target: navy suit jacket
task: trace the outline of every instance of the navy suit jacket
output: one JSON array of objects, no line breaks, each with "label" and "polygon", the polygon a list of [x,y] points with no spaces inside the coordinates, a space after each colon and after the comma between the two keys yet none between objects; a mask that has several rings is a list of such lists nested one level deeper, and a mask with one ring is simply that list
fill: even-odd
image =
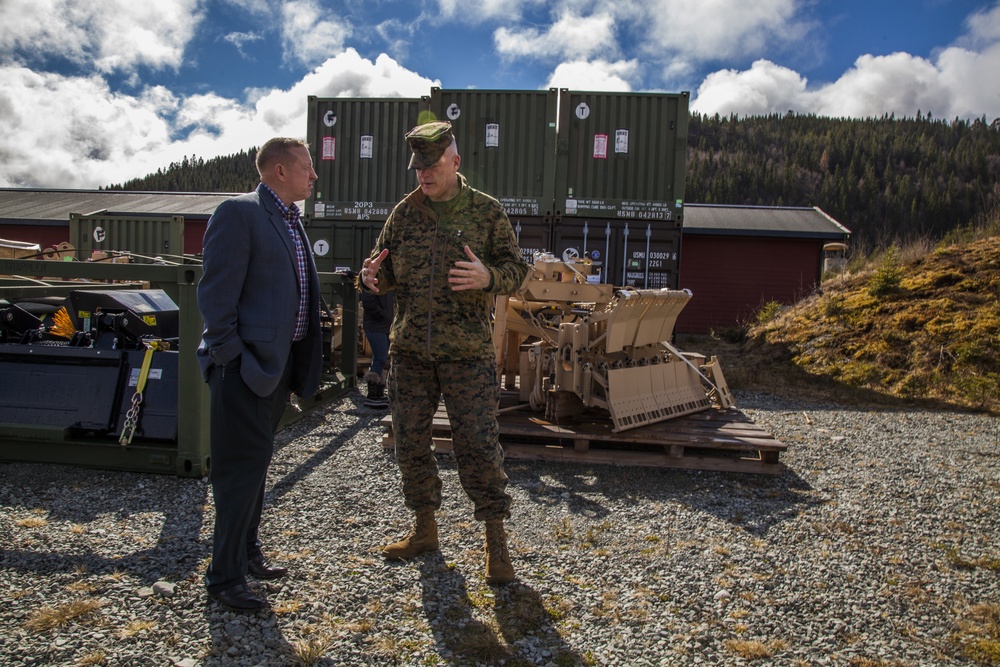
[{"label": "navy suit jacket", "polygon": [[[263,397],[272,393],[277,387],[290,356],[299,298],[295,248],[285,220],[271,195],[260,185],[255,191],[223,202],[209,220],[204,237],[203,275],[197,288],[198,305],[205,325],[197,355],[206,381],[211,365],[223,365],[241,355],[241,377],[254,392]],[[308,239],[300,222],[298,229],[305,247],[309,269],[310,294],[308,331],[292,359],[291,390],[303,397],[312,396],[318,390],[322,368],[322,336],[319,319],[319,281]]]}]

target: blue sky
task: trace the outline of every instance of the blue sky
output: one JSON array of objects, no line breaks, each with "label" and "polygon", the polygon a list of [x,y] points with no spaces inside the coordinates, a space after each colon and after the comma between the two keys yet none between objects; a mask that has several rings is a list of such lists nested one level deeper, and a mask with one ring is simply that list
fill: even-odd
[{"label": "blue sky", "polygon": [[1000,118],[1000,0],[527,0],[0,0],[0,187],[90,188],[142,176],[190,154],[208,158],[258,145],[273,135],[306,136],[306,97],[419,97],[432,88],[531,89],[691,92],[693,112],[745,115],[788,111],[840,117],[931,114],[938,118]]}]

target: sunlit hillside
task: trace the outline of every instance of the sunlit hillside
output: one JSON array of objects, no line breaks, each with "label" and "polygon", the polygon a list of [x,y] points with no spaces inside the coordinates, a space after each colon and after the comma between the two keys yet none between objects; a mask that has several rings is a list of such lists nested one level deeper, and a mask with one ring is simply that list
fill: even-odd
[{"label": "sunlit hillside", "polygon": [[737,389],[770,390],[858,403],[919,402],[1000,412],[1000,235],[968,243],[941,246],[914,260],[904,260],[892,249],[864,270],[826,280],[821,290],[793,305],[781,308],[774,304],[761,310],[758,320],[736,335],[729,331],[688,343],[686,348],[718,355],[730,385]]}]

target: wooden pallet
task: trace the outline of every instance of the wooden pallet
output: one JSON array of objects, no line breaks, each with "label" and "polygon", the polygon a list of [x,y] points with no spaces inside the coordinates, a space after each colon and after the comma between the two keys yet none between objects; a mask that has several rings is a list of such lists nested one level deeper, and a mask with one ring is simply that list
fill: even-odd
[{"label": "wooden pallet", "polygon": [[[586,415],[577,423],[557,425],[546,421],[529,409],[503,409],[498,420],[506,459],[551,461],[650,467],[679,468],[750,473],[779,474],[785,469],[778,456],[788,447],[735,408],[723,411],[713,409],[617,433],[613,433],[611,419],[601,413]],[[435,451],[452,452],[451,432],[445,409],[441,405],[433,421]],[[395,448],[391,416],[385,416],[381,422],[388,429],[382,444],[387,449]]]}]

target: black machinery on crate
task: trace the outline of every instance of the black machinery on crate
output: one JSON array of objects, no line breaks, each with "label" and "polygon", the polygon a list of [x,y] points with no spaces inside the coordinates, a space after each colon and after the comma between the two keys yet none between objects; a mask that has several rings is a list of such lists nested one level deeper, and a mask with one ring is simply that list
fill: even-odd
[{"label": "black machinery on crate", "polygon": [[49,299],[34,303],[0,305],[0,369],[5,381],[0,387],[0,422],[10,428],[48,430],[74,437],[113,441],[123,445],[147,441],[175,443],[177,436],[178,393],[178,307],[162,289],[136,290],[85,290],[71,292],[61,305]]},{"label": "black machinery on crate", "polygon": [[[0,461],[32,461],[131,471],[170,473],[190,477],[206,476],[210,471],[208,391],[195,355],[203,327],[197,304],[196,288],[201,276],[200,262],[185,257],[183,262],[129,263],[123,264],[83,261],[0,260],[0,455]],[[350,275],[321,272],[319,281],[340,301],[321,313],[324,343],[323,372],[319,394],[305,399],[294,397],[282,420],[282,428],[356,386],[356,341],[340,332],[357,328],[356,298]]]}]

